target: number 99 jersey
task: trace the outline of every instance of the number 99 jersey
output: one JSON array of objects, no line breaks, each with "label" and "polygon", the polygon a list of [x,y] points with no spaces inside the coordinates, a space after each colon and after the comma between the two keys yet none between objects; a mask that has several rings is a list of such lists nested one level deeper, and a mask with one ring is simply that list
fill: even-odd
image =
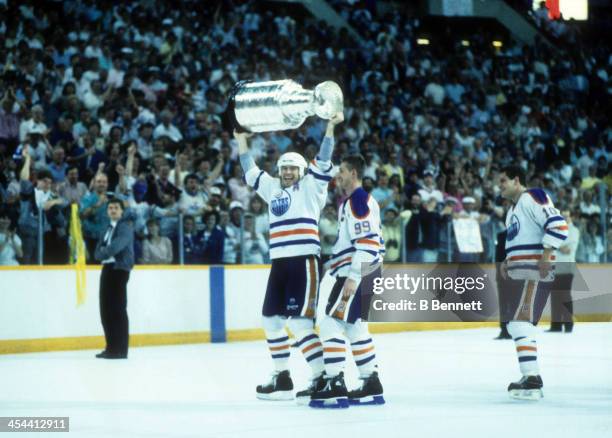
[{"label": "number 99 jersey", "polygon": [[384,242],[382,234],[379,205],[376,200],[367,193],[363,188],[359,186],[343,203],[339,209],[338,216],[338,233],[336,241],[333,247],[333,256],[327,263],[330,275],[338,277],[348,277],[359,282],[364,274],[374,270],[382,263],[385,251]]}]

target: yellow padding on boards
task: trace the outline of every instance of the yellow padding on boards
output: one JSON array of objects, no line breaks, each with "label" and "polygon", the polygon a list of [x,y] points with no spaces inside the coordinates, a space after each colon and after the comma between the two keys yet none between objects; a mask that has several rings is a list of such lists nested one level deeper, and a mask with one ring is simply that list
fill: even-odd
[{"label": "yellow padding on boards", "polygon": [[[103,349],[105,344],[103,336],[89,336],[83,337],[44,338],[34,339],[6,340],[0,340],[0,354],[8,354],[42,352],[99,349]],[[130,347],[170,345],[205,343],[210,342],[210,332],[181,332],[178,333],[136,334],[130,335]]]},{"label": "yellow padding on boards", "polygon": [[[104,338],[100,336],[90,336],[88,337],[74,337],[39,339],[0,340],[0,354],[10,354],[40,352],[97,349],[104,349]],[[370,333],[376,334],[418,331],[454,330],[497,327],[499,323],[495,322],[400,322],[396,323],[369,323]],[[173,345],[206,343],[210,342],[210,332],[181,332],[179,333],[136,334],[130,335],[130,347]],[[265,340],[265,335],[263,329],[243,329],[241,330],[227,330],[227,342]],[[612,314],[593,314],[574,317],[577,322],[600,322],[605,321],[612,322]],[[550,321],[542,320],[542,324]]]}]

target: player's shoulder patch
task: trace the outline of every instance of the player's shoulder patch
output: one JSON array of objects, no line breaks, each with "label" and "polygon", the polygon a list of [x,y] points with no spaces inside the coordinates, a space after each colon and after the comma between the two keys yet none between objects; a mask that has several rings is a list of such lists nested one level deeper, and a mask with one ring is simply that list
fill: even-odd
[{"label": "player's shoulder patch", "polygon": [[367,217],[370,211],[368,204],[369,199],[370,195],[361,187],[356,189],[350,197],[349,201],[352,213],[357,219],[361,219]]},{"label": "player's shoulder patch", "polygon": [[548,199],[547,195],[544,190],[538,188],[527,189],[527,193],[532,197],[535,202],[541,205],[545,205],[548,203]]}]

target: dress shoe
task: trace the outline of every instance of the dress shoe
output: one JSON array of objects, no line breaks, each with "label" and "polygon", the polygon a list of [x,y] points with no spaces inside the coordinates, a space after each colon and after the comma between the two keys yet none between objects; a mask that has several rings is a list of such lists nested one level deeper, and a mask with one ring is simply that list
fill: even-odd
[{"label": "dress shoe", "polygon": [[496,340],[499,340],[512,339],[511,335],[506,331],[504,330],[502,330],[497,337],[493,338]]},{"label": "dress shoe", "polygon": [[109,352],[105,350],[105,351],[102,352],[96,355],[96,358],[109,359],[127,359],[127,353],[115,353]]}]

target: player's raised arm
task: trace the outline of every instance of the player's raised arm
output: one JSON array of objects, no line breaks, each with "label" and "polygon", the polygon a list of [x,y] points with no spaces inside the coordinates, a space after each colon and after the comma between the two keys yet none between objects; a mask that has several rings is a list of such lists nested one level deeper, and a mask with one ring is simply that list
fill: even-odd
[{"label": "player's raised arm", "polygon": [[234,137],[238,143],[239,157],[242,168],[245,174],[252,168],[256,166],[255,162],[249,153],[247,138],[253,134],[242,133],[234,132]]},{"label": "player's raised arm", "polygon": [[238,143],[240,164],[243,170],[246,183],[256,191],[266,202],[270,202],[271,192],[274,186],[273,182],[274,178],[258,167],[249,152],[247,140],[252,134],[234,132],[234,137]]},{"label": "player's raised arm", "polygon": [[335,126],[343,121],[344,117],[342,112],[337,112],[328,122],[326,132],[315,160],[309,165],[308,173],[314,177],[315,185],[317,190],[323,194],[327,192],[327,185],[332,179],[334,171],[333,172],[334,167],[331,161],[334,145],[334,130]]},{"label": "player's raised arm", "polygon": [[335,126],[343,122],[344,118],[343,112],[338,112],[329,120],[326,129],[325,136],[320,147],[319,152],[316,159],[323,162],[327,162],[331,161],[333,151],[334,143],[334,130]]}]

